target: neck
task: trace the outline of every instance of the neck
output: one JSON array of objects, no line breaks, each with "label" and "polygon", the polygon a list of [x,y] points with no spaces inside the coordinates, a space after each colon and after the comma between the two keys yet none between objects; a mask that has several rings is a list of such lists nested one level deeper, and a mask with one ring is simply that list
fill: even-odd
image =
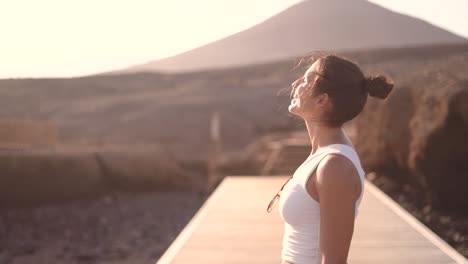
[{"label": "neck", "polygon": [[318,148],[323,147],[330,144],[349,144],[349,141],[347,137],[341,127],[332,127],[312,121],[305,120],[305,122],[308,132],[309,137],[311,142],[312,150],[311,152],[314,153]]}]

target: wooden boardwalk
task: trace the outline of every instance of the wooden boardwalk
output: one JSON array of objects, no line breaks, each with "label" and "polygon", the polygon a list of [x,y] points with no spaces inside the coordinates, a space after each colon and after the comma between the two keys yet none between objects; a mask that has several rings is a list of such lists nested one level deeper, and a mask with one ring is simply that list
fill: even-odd
[{"label": "wooden boardwalk", "polygon": [[[280,264],[281,241],[283,233],[283,224],[276,207],[269,215],[266,211],[266,205],[287,178],[286,176],[234,176],[225,178],[198,212],[159,260],[157,264],[184,264],[188,263],[219,264],[230,263],[234,264],[249,263]],[[348,259],[348,263],[352,264],[371,263],[411,264],[454,263],[468,263],[466,259],[398,205],[370,182],[366,180],[365,185],[365,191],[361,204],[359,214],[356,219],[355,228]]]}]

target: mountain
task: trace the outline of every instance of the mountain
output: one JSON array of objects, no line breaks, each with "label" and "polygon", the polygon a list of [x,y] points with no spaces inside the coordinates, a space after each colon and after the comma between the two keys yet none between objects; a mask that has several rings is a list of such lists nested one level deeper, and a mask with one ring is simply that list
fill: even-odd
[{"label": "mountain", "polygon": [[303,55],[315,50],[359,50],[371,48],[402,47],[407,46],[467,42],[465,38],[458,36],[422,20],[394,12],[372,3],[362,0],[309,0],[298,3],[265,21],[246,30],[214,42],[174,56],[130,67],[113,73],[148,71],[188,71],[211,68],[218,68],[266,62]]}]

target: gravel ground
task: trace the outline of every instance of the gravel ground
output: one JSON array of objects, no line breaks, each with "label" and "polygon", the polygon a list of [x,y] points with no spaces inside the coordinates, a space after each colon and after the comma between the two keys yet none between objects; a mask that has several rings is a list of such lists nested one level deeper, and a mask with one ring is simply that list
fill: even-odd
[{"label": "gravel ground", "polygon": [[[155,263],[197,211],[207,198],[198,194],[182,192],[156,192],[154,193],[115,193],[96,199],[77,201],[33,208],[0,210],[0,264],[80,264],[87,263],[114,264]],[[461,215],[451,214],[433,210],[423,203],[416,193],[407,186],[402,186],[385,177],[374,177],[368,178],[388,195],[463,255],[468,258],[468,217]]]},{"label": "gravel ground", "polygon": [[423,195],[408,185],[397,183],[390,178],[382,175],[377,175],[373,174],[366,178],[376,185],[380,189],[389,196],[407,211],[456,250],[465,257],[468,258],[468,216],[466,212],[460,213],[447,212],[433,209],[422,199]]},{"label": "gravel ground", "polygon": [[10,209],[0,211],[0,264],[56,264],[65,263],[69,264],[82,263],[116,264],[125,263],[155,263],[200,207],[206,198],[194,193],[176,192],[159,192],[155,193],[115,193],[96,199],[84,201],[77,201],[34,208]]}]

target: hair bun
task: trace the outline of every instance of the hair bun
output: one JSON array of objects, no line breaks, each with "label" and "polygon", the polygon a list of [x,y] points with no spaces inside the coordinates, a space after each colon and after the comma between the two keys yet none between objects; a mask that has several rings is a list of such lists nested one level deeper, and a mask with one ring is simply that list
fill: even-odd
[{"label": "hair bun", "polygon": [[379,76],[370,76],[365,78],[365,89],[369,94],[370,96],[378,98],[383,99],[387,98],[389,94],[392,90],[394,85],[393,83],[388,81],[386,77],[382,75],[377,75]]}]

